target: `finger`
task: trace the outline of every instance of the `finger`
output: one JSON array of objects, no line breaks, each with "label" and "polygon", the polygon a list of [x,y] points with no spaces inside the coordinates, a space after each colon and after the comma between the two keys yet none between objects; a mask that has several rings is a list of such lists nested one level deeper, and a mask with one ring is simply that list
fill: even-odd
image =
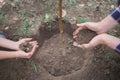
[{"label": "finger", "polygon": [[76,34],[75,36],[73,36],[74,39],[78,37]]},{"label": "finger", "polygon": [[36,42],[31,43],[33,42],[29,43],[33,46],[38,45],[38,43]]},{"label": "finger", "polygon": [[31,57],[33,55],[36,50],[38,46],[36,45],[34,46],[33,47],[31,53],[30,51]]},{"label": "finger", "polygon": [[82,24],[77,24],[78,27],[83,26],[83,22]]},{"label": "finger", "polygon": [[73,33],[73,35],[77,35],[79,32],[79,30],[77,28]]},{"label": "finger", "polygon": [[35,44],[30,44],[33,46],[38,46],[38,44],[34,43]]},{"label": "finger", "polygon": [[83,46],[77,43],[78,42],[73,42],[73,46],[75,46],[83,49]]},{"label": "finger", "polygon": [[32,41],[28,43],[32,44],[38,44],[38,42],[36,41]]},{"label": "finger", "polygon": [[31,38],[24,38],[23,40],[26,42],[31,41],[33,39]]},{"label": "finger", "polygon": [[86,23],[80,23],[82,24],[77,24],[78,27],[81,27],[86,25]]},{"label": "finger", "polygon": [[73,42],[73,46],[78,46],[79,44],[77,42]]}]

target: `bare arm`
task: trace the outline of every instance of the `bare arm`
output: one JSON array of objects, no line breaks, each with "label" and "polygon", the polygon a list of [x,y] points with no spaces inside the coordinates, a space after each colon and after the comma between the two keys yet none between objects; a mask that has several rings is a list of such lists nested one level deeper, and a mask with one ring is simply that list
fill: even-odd
[{"label": "bare arm", "polygon": [[18,46],[17,42],[9,40],[4,38],[0,38],[0,46],[3,47],[15,50],[18,50]]},{"label": "bare arm", "polygon": [[113,19],[111,15],[108,16],[102,20],[103,21],[98,22],[98,28],[99,26],[98,34],[104,33],[115,27],[119,24],[116,20]]},{"label": "bare arm", "polygon": [[117,26],[118,24],[118,22],[111,17],[113,16],[108,15],[110,16],[108,16],[99,22],[88,22],[80,24],[77,24],[78,28],[74,31],[73,36],[75,39],[77,36],[77,35],[79,32],[80,31],[84,29],[88,29],[94,31],[98,34],[100,34],[104,33],[113,28]]},{"label": "bare arm", "polygon": [[0,38],[0,46],[3,47],[14,50],[20,50],[19,47],[20,44],[28,41],[30,42],[32,39],[33,38],[25,38],[21,40],[16,42],[14,41],[3,38]]},{"label": "bare arm", "polygon": [[19,54],[17,54],[17,51],[0,51],[0,59],[4,59],[13,58],[18,58],[19,56]]},{"label": "bare arm", "polygon": [[37,43],[32,43],[33,47],[32,51],[27,53],[23,51],[0,51],[0,60],[3,59],[17,58],[31,58],[33,54],[34,54],[37,47],[38,47]]}]

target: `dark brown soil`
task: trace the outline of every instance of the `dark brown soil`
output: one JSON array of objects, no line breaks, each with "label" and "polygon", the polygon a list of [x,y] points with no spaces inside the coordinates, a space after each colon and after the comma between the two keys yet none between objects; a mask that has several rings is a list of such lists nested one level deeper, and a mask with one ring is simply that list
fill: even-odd
[{"label": "dark brown soil", "polygon": [[[118,66],[112,66],[112,64],[116,64],[110,60],[106,61],[107,60],[103,60],[99,57],[98,56],[99,55],[103,56],[105,52],[101,50],[99,50],[99,46],[97,50],[83,50],[76,47],[72,46],[72,42],[75,40],[72,37],[72,33],[74,30],[71,24],[65,21],[63,21],[63,26],[65,27],[66,31],[64,31],[63,37],[60,36],[62,35],[57,32],[59,32],[57,24],[58,24],[58,21],[52,23],[54,28],[53,28],[49,31],[50,30],[45,28],[45,27],[40,29],[40,36],[41,37],[37,38],[40,45],[42,41],[42,43],[41,47],[39,49],[36,54],[33,58],[29,60],[23,59],[4,60],[0,62],[1,67],[0,68],[0,78],[3,80],[21,80],[19,79],[26,80],[69,80],[101,80],[101,76],[103,79],[104,80],[114,80],[116,76],[116,75],[113,75],[114,72],[116,74],[116,70],[118,70]],[[82,30],[78,36],[77,41],[79,41],[79,43],[86,43],[90,40],[96,35],[94,32],[87,30]],[[99,51],[98,55],[95,56],[97,51]],[[92,60],[95,59],[94,56],[97,57],[97,60]],[[62,41],[63,39],[61,38],[64,38],[64,44]],[[71,30],[68,29],[70,28]]]},{"label": "dark brown soil", "polygon": [[[119,80],[120,78],[120,59],[119,55],[114,54],[115,52],[107,47],[103,46],[99,46],[95,49],[83,50],[76,47],[72,46],[72,42],[75,41],[72,37],[72,34],[76,27],[75,25],[71,25],[68,21],[63,20],[64,33],[62,38],[60,33],[59,35],[58,19],[57,19],[51,23],[43,23],[40,27],[36,33],[38,33],[28,37],[31,37],[38,41],[40,46],[36,52],[32,59],[15,59],[1,60],[0,63],[0,80]],[[7,38],[14,40],[19,40],[19,38],[24,37],[19,34],[15,34],[15,32],[20,32],[22,28],[22,21],[16,21],[16,22],[10,19],[9,21],[11,21],[9,25],[8,24],[9,29],[5,30],[4,29],[0,29],[1,30],[6,34]],[[80,32],[76,41],[81,44],[89,42],[96,34],[93,32],[88,30],[84,30]],[[93,16],[91,14],[91,19],[97,21],[98,19],[102,19],[99,17],[104,14],[103,12],[94,10],[93,12],[87,9],[86,8],[84,13],[88,13],[92,14],[97,12],[100,16],[97,15]],[[43,16],[44,11],[42,11],[48,9],[42,5],[37,4],[33,6],[38,9],[37,15]],[[13,6],[6,4],[8,5],[3,6],[2,10],[6,12],[10,15],[15,16],[14,11],[10,8]],[[31,7],[28,3],[24,3],[26,4],[25,6],[21,5],[18,7],[16,7],[17,10],[25,8],[28,12]],[[28,43],[27,46],[21,43],[22,50],[26,51],[26,46],[28,49]],[[86,0],[84,1],[77,1],[79,2],[83,2],[79,4],[82,4],[84,3],[87,4],[88,1]],[[76,11],[71,11],[74,12],[74,15],[79,15]],[[41,0],[41,2],[45,3],[45,0]],[[56,0],[53,0],[54,3],[56,3]],[[103,1],[104,4],[104,0],[99,0]],[[51,25],[51,27],[47,26]],[[17,30],[14,28],[18,28]],[[1,22],[0,25],[2,25]],[[7,27],[7,25],[4,26]],[[38,1],[40,0],[35,0]]]},{"label": "dark brown soil", "polygon": [[26,42],[25,43],[21,43],[19,47],[20,49],[26,52],[30,52],[31,51],[33,47],[30,43]]}]

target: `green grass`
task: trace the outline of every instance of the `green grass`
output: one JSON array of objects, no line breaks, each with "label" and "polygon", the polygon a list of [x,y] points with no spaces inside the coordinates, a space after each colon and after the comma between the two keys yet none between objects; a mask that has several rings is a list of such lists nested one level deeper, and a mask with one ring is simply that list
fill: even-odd
[{"label": "green grass", "polygon": [[23,24],[23,30],[22,31],[23,35],[27,35],[28,34],[29,26],[30,26],[28,21],[24,21]]},{"label": "green grass", "polygon": [[69,3],[72,7],[72,5],[76,5],[77,4],[77,0],[69,0],[69,1],[68,5]]},{"label": "green grass", "polygon": [[2,11],[0,11],[0,23],[3,24],[5,23],[6,19],[8,19],[8,15],[7,17],[6,12]]},{"label": "green grass", "polygon": [[25,20],[26,18],[26,10],[24,9],[20,10],[18,12],[19,16],[20,14],[19,19],[21,20]]},{"label": "green grass", "polygon": [[39,71],[36,64],[35,63],[31,58],[31,65],[32,65],[35,72],[36,73],[40,72]]},{"label": "green grass", "polygon": [[107,52],[109,53],[105,53],[105,55],[93,58],[90,62],[90,63],[95,64],[105,61],[109,61],[113,60],[114,56],[115,55],[111,52]]},{"label": "green grass", "polygon": [[46,12],[43,22],[46,23],[50,23],[54,21],[55,21],[55,20],[52,15],[53,14],[47,13]]},{"label": "green grass", "polygon": [[80,18],[77,18],[77,23],[83,23],[91,21],[87,18],[82,18],[84,19]]}]

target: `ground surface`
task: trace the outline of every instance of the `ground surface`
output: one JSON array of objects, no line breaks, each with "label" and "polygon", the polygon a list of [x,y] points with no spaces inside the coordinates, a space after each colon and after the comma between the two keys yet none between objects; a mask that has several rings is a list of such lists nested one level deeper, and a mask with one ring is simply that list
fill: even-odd
[{"label": "ground surface", "polygon": [[[31,37],[39,42],[40,47],[38,49],[32,59],[17,59],[1,60],[0,63],[0,79],[3,80],[102,80],[119,80],[120,76],[120,57],[112,50],[105,46],[101,45],[93,49],[85,50],[80,49],[73,46],[72,47],[72,42],[75,40],[71,37],[73,32],[77,27],[75,26],[76,22],[79,23],[89,21],[96,21],[100,20],[110,13],[115,7],[116,1],[112,0],[64,0],[63,3],[63,8],[67,11],[67,15],[65,16],[63,22],[64,30],[63,39],[59,33],[58,25],[58,21],[53,18],[52,18],[57,11],[58,1],[54,0],[34,0],[36,1],[28,0],[23,0],[19,1],[15,0],[6,0],[5,4],[1,3],[2,5],[0,12],[0,24],[1,28],[0,30],[10,39],[15,40],[15,41],[25,37]],[[87,30],[83,30],[85,31],[81,31],[77,39],[78,43],[86,43],[93,38],[96,34],[94,32]],[[108,33],[119,37],[119,32],[118,28],[113,30]],[[64,39],[64,43],[62,42]]]}]

